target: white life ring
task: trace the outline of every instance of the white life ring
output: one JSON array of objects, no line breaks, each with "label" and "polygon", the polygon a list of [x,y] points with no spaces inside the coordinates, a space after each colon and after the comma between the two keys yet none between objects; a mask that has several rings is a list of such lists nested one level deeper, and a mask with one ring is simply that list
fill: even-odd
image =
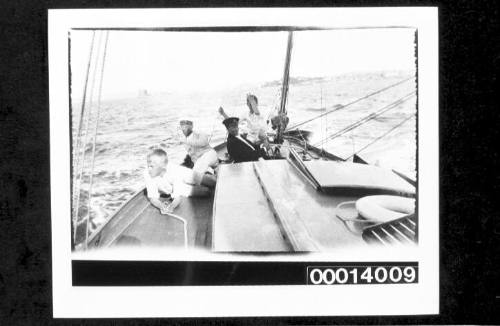
[{"label": "white life ring", "polygon": [[356,201],[355,206],[360,216],[368,220],[379,223],[387,222],[410,214],[413,214],[415,210],[415,199],[398,196],[384,195],[376,195],[374,196],[370,196],[364,197]]}]

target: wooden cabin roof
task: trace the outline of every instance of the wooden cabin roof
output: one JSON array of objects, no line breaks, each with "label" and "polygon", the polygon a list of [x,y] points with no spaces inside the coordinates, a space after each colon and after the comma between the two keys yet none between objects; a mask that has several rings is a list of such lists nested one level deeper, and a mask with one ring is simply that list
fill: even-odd
[{"label": "wooden cabin roof", "polygon": [[321,251],[349,244],[364,244],[361,236],[350,231],[341,220],[336,217],[335,212],[336,206],[341,202],[359,199],[355,196],[335,196],[317,191],[287,160],[268,160],[270,161],[248,162],[221,166],[214,200],[213,249],[219,251]]}]

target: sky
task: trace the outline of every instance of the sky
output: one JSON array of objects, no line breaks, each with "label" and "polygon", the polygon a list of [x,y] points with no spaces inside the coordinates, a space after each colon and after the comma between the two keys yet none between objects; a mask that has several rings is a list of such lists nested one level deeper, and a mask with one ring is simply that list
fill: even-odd
[{"label": "sky", "polygon": [[[180,91],[206,91],[224,89],[230,89],[239,85],[261,83],[282,78],[287,39],[287,32],[244,32],[240,33],[206,32],[110,31],[109,36],[103,78],[103,99],[138,95],[139,90],[146,89],[149,93]],[[410,29],[378,29],[368,30],[303,31],[294,33],[294,41],[291,62],[290,77],[308,77],[331,76],[361,71],[404,70],[414,69],[414,31]],[[73,98],[79,100],[82,96],[92,37],[92,31],[71,31],[71,62]],[[96,32],[94,46],[94,59],[99,49],[102,55],[104,40],[103,32]],[[95,68],[93,60],[91,70]]]}]

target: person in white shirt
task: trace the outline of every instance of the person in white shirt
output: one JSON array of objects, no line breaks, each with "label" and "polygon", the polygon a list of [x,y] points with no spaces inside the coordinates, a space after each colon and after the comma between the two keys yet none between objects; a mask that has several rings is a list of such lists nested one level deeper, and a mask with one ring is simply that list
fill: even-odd
[{"label": "person in white shirt", "polygon": [[[258,100],[256,96],[252,94],[247,94],[247,104],[249,111],[247,112],[239,118],[241,131],[240,134],[248,140],[257,145],[260,145],[264,139],[267,139],[267,118],[260,111],[258,105]],[[223,117],[225,119],[230,118],[221,106],[218,111]]]},{"label": "person in white shirt", "polygon": [[[147,196],[152,205],[159,209],[162,214],[171,213],[180,204],[182,197],[199,196],[207,196],[211,194],[211,187],[215,187],[215,177],[207,175],[201,177],[201,185],[195,184],[196,172],[192,170],[182,166],[168,163],[167,153],[162,149],[155,149],[147,155],[147,168],[144,172],[144,176],[147,192]],[[163,193],[171,196],[173,200],[170,204],[166,204],[160,200],[160,195]]]},{"label": "person in white shirt", "polygon": [[199,132],[193,131],[193,122],[189,120],[180,120],[180,127],[185,137],[184,144],[188,155],[194,164],[192,168],[196,173],[195,184],[201,184],[201,180],[200,176],[203,176],[210,168],[215,169],[218,164],[218,157],[216,152],[209,144],[209,135]]}]

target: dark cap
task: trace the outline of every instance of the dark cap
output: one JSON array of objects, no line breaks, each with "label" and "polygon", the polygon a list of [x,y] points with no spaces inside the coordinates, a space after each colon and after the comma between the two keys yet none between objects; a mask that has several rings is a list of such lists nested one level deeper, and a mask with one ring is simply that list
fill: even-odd
[{"label": "dark cap", "polygon": [[179,122],[181,126],[184,125],[191,125],[192,127],[193,123],[191,120],[180,120],[180,122]]},{"label": "dark cap", "polygon": [[226,128],[230,127],[231,125],[236,124],[239,122],[239,118],[235,117],[230,117],[225,119],[224,119],[222,123],[226,126]]}]

